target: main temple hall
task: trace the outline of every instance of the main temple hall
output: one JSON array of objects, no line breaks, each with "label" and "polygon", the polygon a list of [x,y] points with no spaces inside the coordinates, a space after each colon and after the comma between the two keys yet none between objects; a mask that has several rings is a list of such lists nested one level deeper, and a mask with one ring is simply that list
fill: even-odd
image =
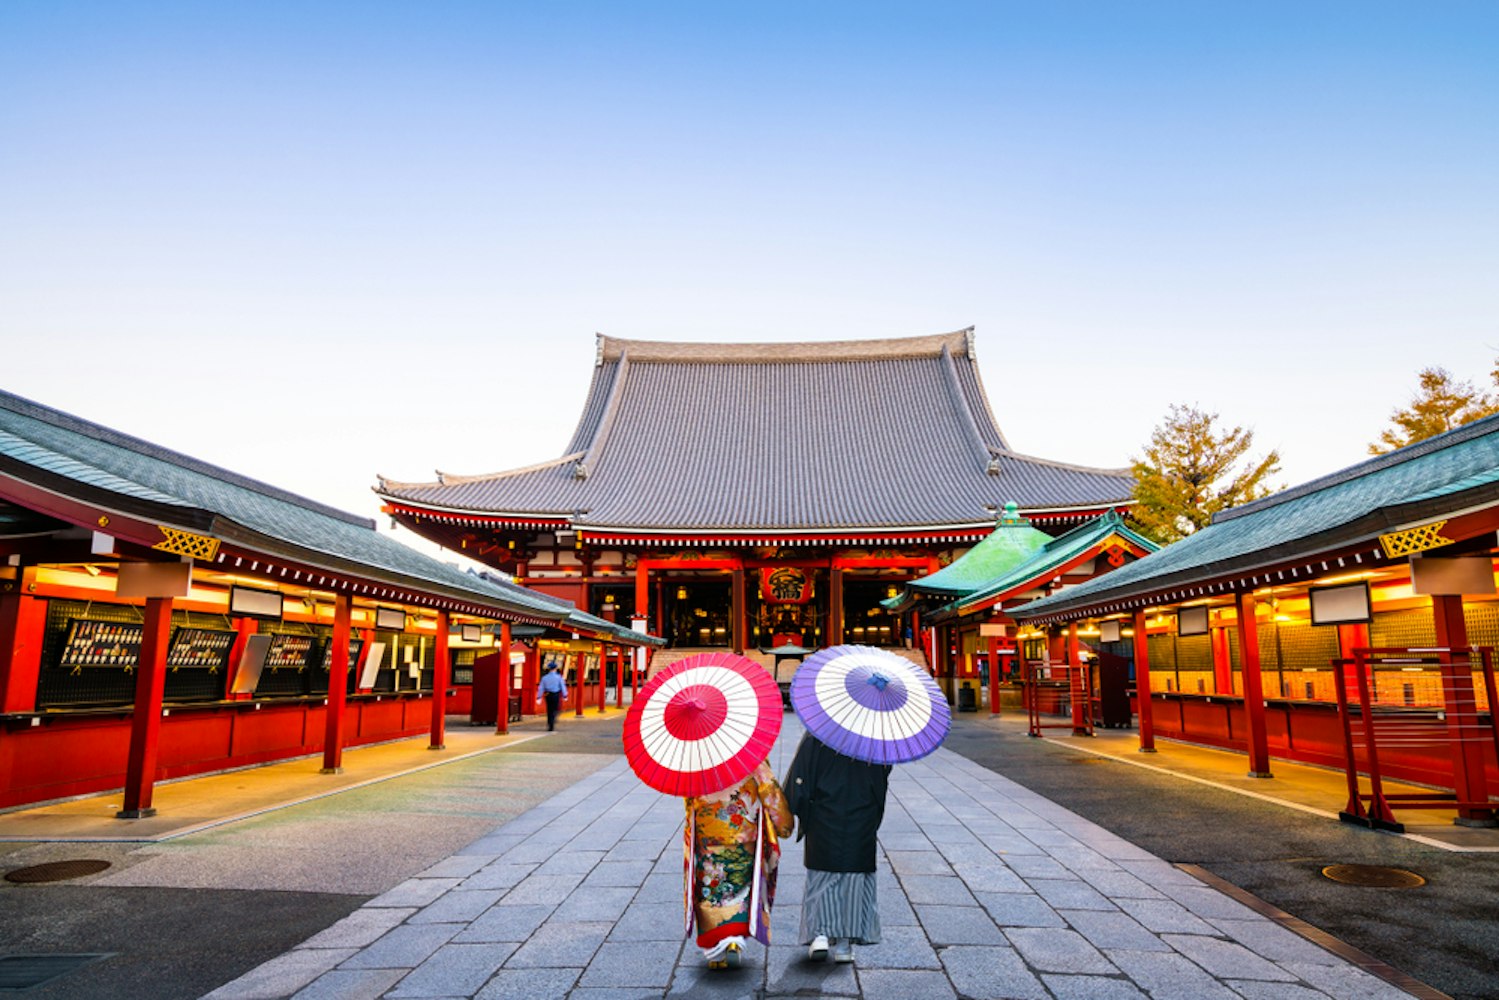
[{"label": "main temple hall", "polygon": [[403,482],[381,476],[376,489],[390,518],[418,534],[611,621],[637,621],[676,647],[766,648],[785,645],[817,647],[845,642],[903,646],[911,623],[882,605],[908,582],[932,574],[992,532],[1007,503],[1042,531],[1055,535],[1110,512],[1127,512],[1134,483],[1128,469],[1093,469],[1014,451],[996,424],[978,369],[972,328],[928,337],[801,343],[677,343],[599,337],[588,396],[564,455],[529,467],[478,474],[437,473],[435,482]]}]

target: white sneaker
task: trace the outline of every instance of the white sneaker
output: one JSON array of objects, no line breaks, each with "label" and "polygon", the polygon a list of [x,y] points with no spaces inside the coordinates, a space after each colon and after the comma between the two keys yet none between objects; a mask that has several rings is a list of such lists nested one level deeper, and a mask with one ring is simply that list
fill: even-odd
[{"label": "white sneaker", "polygon": [[854,963],[854,947],[852,941],[848,939],[839,939],[833,945],[832,954],[833,962],[841,964]]},{"label": "white sneaker", "polygon": [[824,935],[817,935],[810,944],[808,951],[808,958],[813,961],[822,961],[826,959],[829,948],[829,943],[828,938]]}]

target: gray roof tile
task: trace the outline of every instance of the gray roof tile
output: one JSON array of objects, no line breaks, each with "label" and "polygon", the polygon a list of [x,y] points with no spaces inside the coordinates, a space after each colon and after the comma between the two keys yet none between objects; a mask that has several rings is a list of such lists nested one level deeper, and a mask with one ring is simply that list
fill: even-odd
[{"label": "gray roof tile", "polygon": [[1441,517],[1432,510],[1452,506],[1448,498],[1462,494],[1464,503],[1490,503],[1499,498],[1499,419],[1497,415],[1216,515],[1211,524],[1183,540],[1106,575],[1013,610],[1016,617],[1027,618],[1151,594],[1170,588],[1202,583],[1227,574],[1251,573],[1258,567],[1284,563],[1363,542],[1374,544],[1378,535],[1397,527],[1405,518]]},{"label": "gray roof tile", "polygon": [[[167,524],[184,524],[183,517],[211,524],[216,535],[239,527],[236,538],[251,534],[296,558],[316,563],[320,555],[361,565],[373,577],[421,591],[447,594],[535,618],[567,622],[576,610],[570,605],[511,583],[475,577],[376,532],[373,520],[350,514],[147,442],[0,391],[0,458],[20,475],[42,474],[87,489],[155,506]],[[597,619],[571,623],[604,632],[620,632],[617,627]]]},{"label": "gray roof tile", "polygon": [[811,344],[672,344],[602,338],[589,398],[565,459],[513,472],[421,483],[381,482],[379,492],[390,499],[456,511],[563,516],[591,528],[766,530],[939,527],[990,523],[993,508],[1012,499],[1028,510],[1098,507],[1129,502],[1133,484],[1128,470],[1100,470],[1035,459],[1008,450],[991,414],[973,361],[971,331],[932,337]]}]

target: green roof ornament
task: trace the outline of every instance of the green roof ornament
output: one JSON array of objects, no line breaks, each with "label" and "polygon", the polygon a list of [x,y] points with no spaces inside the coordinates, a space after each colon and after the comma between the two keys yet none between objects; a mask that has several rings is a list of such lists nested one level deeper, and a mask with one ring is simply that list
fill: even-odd
[{"label": "green roof ornament", "polygon": [[1025,525],[1030,523],[1029,519],[1021,517],[1018,512],[1018,504],[1014,501],[1005,502],[1001,515],[998,520],[998,524],[1003,526],[1014,525]]}]

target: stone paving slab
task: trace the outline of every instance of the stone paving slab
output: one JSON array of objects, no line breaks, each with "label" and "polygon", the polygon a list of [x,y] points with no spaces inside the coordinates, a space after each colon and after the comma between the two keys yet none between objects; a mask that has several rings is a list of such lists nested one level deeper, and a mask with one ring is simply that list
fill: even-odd
[{"label": "stone paving slab", "polygon": [[[1222,1000],[1380,1000],[1408,995],[1184,872],[1007,779],[947,751],[895,769],[877,863],[883,941],[859,948],[856,964],[810,963],[797,939],[804,876],[801,843],[783,843],[782,874],[770,948],[748,945],[741,970],[710,971],[683,932],[681,834],[683,804],[645,788],[619,759],[390,890],[303,944],[209,994],[207,1000],[345,997],[613,1000],[771,1000],[803,996],[1001,1000],[1124,998]],[[789,715],[771,765],[783,774],[801,729]]]}]

